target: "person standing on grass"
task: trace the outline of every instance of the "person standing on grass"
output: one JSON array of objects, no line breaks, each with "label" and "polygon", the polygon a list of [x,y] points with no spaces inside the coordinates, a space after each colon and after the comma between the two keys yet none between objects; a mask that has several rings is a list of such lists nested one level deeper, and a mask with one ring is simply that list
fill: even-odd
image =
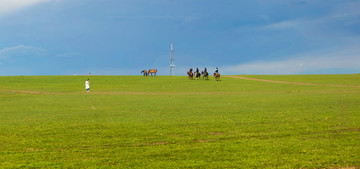
[{"label": "person standing on grass", "polygon": [[89,80],[89,78],[85,83],[86,92],[89,92],[90,88],[89,82],[90,84]]}]

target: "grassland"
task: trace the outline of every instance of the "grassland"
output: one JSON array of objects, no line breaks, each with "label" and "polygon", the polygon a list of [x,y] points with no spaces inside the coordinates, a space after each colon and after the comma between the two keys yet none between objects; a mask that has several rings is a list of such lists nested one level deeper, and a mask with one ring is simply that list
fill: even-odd
[{"label": "grassland", "polygon": [[[162,76],[156,77],[126,76],[90,76],[91,92],[85,94],[84,83],[88,76],[16,76],[12,77],[0,77],[0,168],[113,168],[323,168],[360,167],[360,87],[315,86],[264,82],[222,77],[222,81],[188,80],[185,76],[170,77]],[[248,76],[243,77],[307,83],[350,85],[360,85],[360,75],[310,75],[288,76]]]}]

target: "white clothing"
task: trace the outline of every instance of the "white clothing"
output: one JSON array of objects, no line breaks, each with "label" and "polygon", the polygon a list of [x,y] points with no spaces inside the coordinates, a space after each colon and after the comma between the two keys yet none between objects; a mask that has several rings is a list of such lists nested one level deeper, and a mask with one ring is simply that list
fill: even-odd
[{"label": "white clothing", "polygon": [[90,88],[89,83],[89,81],[86,81],[85,84],[85,88],[88,89]]}]

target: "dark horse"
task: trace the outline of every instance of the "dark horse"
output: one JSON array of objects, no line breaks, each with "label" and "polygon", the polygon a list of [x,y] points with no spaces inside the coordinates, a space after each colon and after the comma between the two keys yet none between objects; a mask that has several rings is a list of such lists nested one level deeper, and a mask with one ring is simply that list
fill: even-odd
[{"label": "dark horse", "polygon": [[197,80],[199,80],[201,75],[199,72],[195,72],[195,76]]},{"label": "dark horse", "polygon": [[148,71],[148,75],[152,74],[150,75],[153,76],[153,72],[154,73],[156,77],[157,69],[151,69]]},{"label": "dark horse", "polygon": [[143,76],[147,76],[148,74],[146,70],[144,70],[140,72],[143,73]]},{"label": "dark horse", "polygon": [[189,71],[187,73],[189,79],[193,79],[193,73]]},{"label": "dark horse", "polygon": [[220,79],[220,74],[215,72],[214,75],[216,81],[219,81]]},{"label": "dark horse", "polygon": [[208,72],[206,72],[202,71],[203,79],[208,80],[209,80],[208,77]]}]

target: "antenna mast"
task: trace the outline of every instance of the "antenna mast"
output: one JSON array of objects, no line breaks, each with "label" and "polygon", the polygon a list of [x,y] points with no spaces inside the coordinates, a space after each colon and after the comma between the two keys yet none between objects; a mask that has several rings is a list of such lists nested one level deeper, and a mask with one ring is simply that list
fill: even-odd
[{"label": "antenna mast", "polygon": [[171,53],[170,66],[169,65],[170,69],[170,76],[173,76],[174,74],[175,67],[173,55],[173,45],[171,42]]}]

